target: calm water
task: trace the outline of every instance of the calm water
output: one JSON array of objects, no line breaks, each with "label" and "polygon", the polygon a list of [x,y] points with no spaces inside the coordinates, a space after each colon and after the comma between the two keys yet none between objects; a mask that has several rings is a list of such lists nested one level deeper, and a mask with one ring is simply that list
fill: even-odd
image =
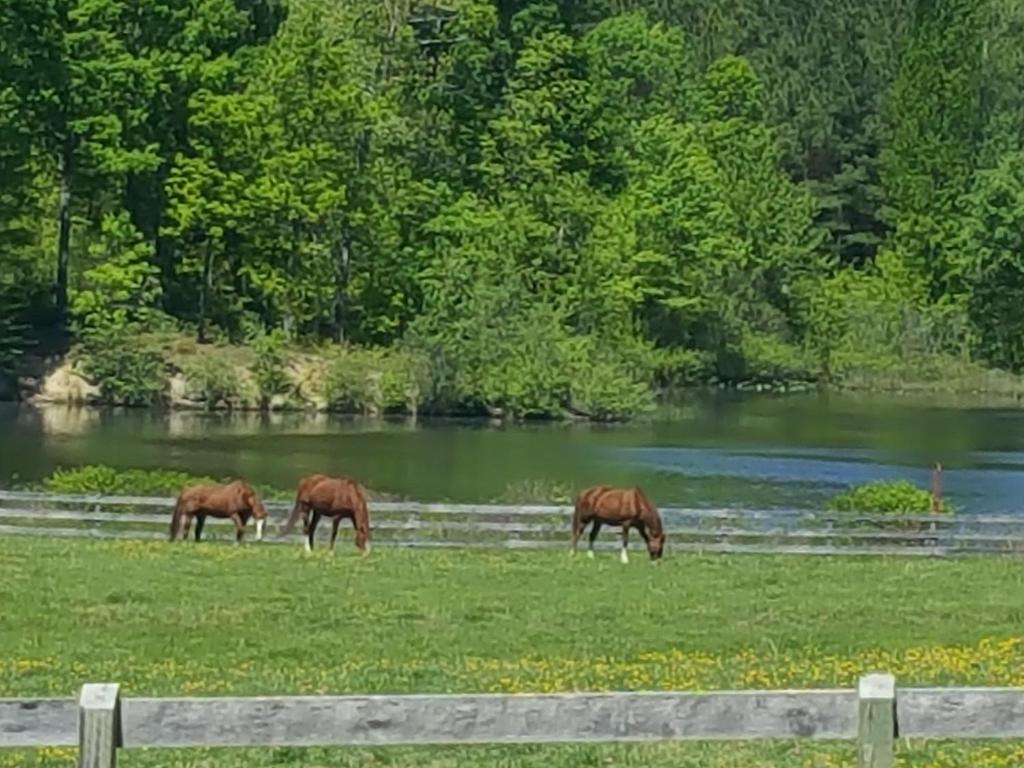
[{"label": "calm water", "polygon": [[933,403],[863,396],[806,394],[782,396],[695,395],[650,422],[623,426],[535,425],[498,428],[481,423],[435,420],[385,422],[320,416],[220,416],[0,405],[0,484],[37,479],[57,467],[97,463],[128,467],[183,469],[218,476],[242,476],[258,482],[291,487],[301,474],[316,471],[351,474],[380,490],[422,500],[493,500],[524,484],[570,488],[597,482],[643,482],[659,503],[698,506],[814,507],[843,486],[879,479],[909,478],[927,488],[931,463],[945,464],[945,493],[970,511],[1024,511],[1024,410],[957,403]]}]

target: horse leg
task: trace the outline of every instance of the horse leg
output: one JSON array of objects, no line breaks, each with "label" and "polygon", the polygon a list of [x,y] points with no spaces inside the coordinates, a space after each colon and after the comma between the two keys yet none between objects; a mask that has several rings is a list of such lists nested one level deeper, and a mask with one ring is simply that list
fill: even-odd
[{"label": "horse leg", "polygon": [[305,550],[308,552],[312,552],[316,528],[320,521],[321,516],[320,512],[314,510],[312,513],[312,517],[307,527],[307,539],[305,545]]},{"label": "horse leg", "polygon": [[244,523],[237,513],[230,516],[236,527],[236,538],[235,545],[237,546],[241,544],[245,529]]},{"label": "horse leg", "polygon": [[195,541],[199,542],[201,538],[201,534],[205,523],[206,516],[203,514],[197,514],[195,521]]},{"label": "horse leg", "polygon": [[330,543],[330,556],[334,558],[335,552],[336,540],[341,520],[341,515],[333,517],[332,522],[332,529]]},{"label": "horse leg", "polygon": [[592,524],[591,532],[589,536],[588,557],[592,559],[596,556],[594,550],[596,540],[603,523],[599,520],[595,519]]},{"label": "horse leg", "polygon": [[179,535],[182,541],[186,541],[190,535],[192,524],[193,515],[189,513],[184,513],[181,519],[179,529]]},{"label": "horse leg", "polygon": [[627,550],[628,547],[629,523],[625,521],[622,526],[622,547],[620,553],[620,561],[624,564],[628,564],[629,560]]}]

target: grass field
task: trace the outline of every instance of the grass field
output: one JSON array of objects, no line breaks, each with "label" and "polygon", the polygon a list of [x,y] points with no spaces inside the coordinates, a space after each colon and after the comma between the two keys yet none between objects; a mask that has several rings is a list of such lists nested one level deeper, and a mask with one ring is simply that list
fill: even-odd
[{"label": "grass field", "polygon": [[[299,548],[121,542],[50,541],[0,537],[0,696],[73,695],[85,681],[119,681],[127,695],[286,694],[401,692],[489,692],[853,686],[863,672],[891,670],[902,684],[1024,685],[1024,564],[1012,559],[933,561],[894,559],[669,556],[657,567],[638,556],[625,568],[610,553],[594,561],[558,553],[482,553],[378,550],[367,561],[358,561],[347,540],[334,561],[321,550],[308,557]],[[848,744],[783,743],[509,748],[126,751],[122,766],[190,768],[260,766],[501,766],[505,768],[591,766],[705,767],[854,765],[854,752]],[[1024,744],[916,743],[899,747],[902,766],[1024,766]],[[74,765],[74,750],[0,751],[0,767]]]}]

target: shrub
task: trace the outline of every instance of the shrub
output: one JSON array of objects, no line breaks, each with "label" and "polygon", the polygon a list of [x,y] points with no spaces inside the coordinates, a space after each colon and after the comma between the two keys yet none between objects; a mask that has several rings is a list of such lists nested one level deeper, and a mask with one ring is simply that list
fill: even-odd
[{"label": "shrub", "polygon": [[345,348],[337,353],[329,363],[325,375],[325,392],[329,409],[377,415],[388,412],[416,413],[421,400],[422,365],[416,355],[400,350]]},{"label": "shrub", "polygon": [[58,469],[40,483],[41,490],[57,493],[86,493],[154,495],[175,495],[183,486],[194,483],[214,482],[213,478],[193,475],[185,472],[164,470],[121,469],[103,465],[91,465],[76,468]]},{"label": "shrub", "polygon": [[651,380],[654,367],[651,358],[646,349],[637,345],[608,344],[590,337],[579,337],[570,361],[569,404],[572,410],[586,414],[589,418],[600,421],[608,421],[628,419],[653,408],[654,402]]},{"label": "shrub", "polygon": [[[852,488],[834,497],[829,503],[829,508],[836,511],[850,512],[905,514],[929,514],[932,510],[932,497],[930,492],[920,488],[908,481],[882,481],[868,484]],[[955,510],[943,500],[940,504],[940,512],[947,514]]]},{"label": "shrub", "polygon": [[257,390],[261,409],[269,409],[271,397],[286,392],[289,382],[286,370],[287,360],[284,349],[285,337],[279,330],[271,333],[258,335],[252,343],[255,359],[251,369]]},{"label": "shrub", "polygon": [[631,340],[605,340],[572,332],[562,309],[543,301],[517,302],[485,293],[472,299],[474,310],[462,318],[446,321],[428,316],[413,324],[405,342],[429,360],[432,385],[431,404],[440,410],[498,413],[516,418],[561,417],[568,411],[600,420],[625,418],[646,409],[653,401],[650,383],[654,365],[643,345]]},{"label": "shrub", "polygon": [[161,400],[165,392],[167,380],[163,355],[159,347],[143,336],[126,327],[91,331],[86,335],[82,350],[82,361],[85,372],[99,388],[103,399],[112,404],[136,406],[154,404]]},{"label": "shrub", "polygon": [[[216,478],[205,475],[197,475],[181,471],[161,469],[152,470],[131,468],[119,468],[103,465],[90,465],[79,467],[58,469],[34,487],[38,490],[56,493],[99,493],[112,495],[175,496],[186,485],[222,483],[228,482],[231,478]],[[254,488],[262,498],[283,500],[291,497],[292,491],[254,484]]]},{"label": "shrub", "polygon": [[572,485],[560,481],[548,480],[523,480],[508,483],[504,491],[499,495],[493,498],[493,502],[499,504],[571,504],[574,500],[576,491]]},{"label": "shrub", "polygon": [[204,401],[208,409],[213,409],[222,403],[229,408],[233,407],[241,393],[242,385],[237,369],[233,363],[227,356],[218,354],[214,351],[200,353],[194,360],[186,362],[185,373],[189,388],[196,398]]}]

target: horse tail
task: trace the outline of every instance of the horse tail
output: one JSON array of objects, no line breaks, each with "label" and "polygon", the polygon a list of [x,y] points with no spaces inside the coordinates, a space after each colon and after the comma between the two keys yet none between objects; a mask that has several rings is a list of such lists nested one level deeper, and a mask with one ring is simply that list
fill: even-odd
[{"label": "horse tail", "polygon": [[356,545],[362,551],[364,555],[368,555],[370,550],[370,528],[369,513],[366,488],[356,481],[352,481],[355,498],[353,511],[356,525]]},{"label": "horse tail", "polygon": [[587,508],[589,500],[589,489],[585,489],[577,494],[574,504],[573,525],[573,531],[576,531],[580,525],[584,514]]},{"label": "horse tail", "polygon": [[292,510],[285,524],[278,535],[283,536],[291,532],[298,520],[303,508],[302,495],[301,488],[297,493],[295,502]]},{"label": "horse tail", "polygon": [[171,519],[169,533],[169,540],[174,542],[180,527],[180,523],[183,512],[184,502],[184,494],[182,493],[177,497]]},{"label": "horse tail", "polygon": [[359,512],[366,536],[369,538],[370,527],[369,522],[368,495],[366,488],[357,482],[355,485],[357,491]]}]

